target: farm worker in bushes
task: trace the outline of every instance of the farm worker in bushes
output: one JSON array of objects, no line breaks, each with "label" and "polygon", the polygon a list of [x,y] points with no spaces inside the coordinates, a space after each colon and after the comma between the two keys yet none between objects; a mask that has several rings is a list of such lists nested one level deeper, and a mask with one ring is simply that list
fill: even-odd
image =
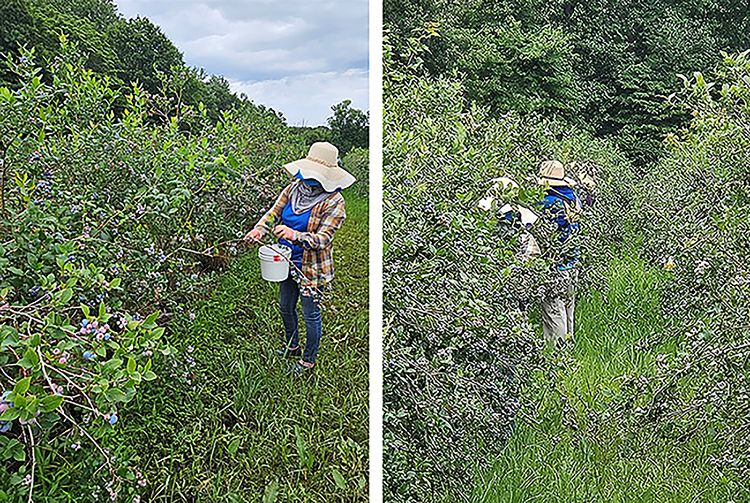
[{"label": "farm worker in bushes", "polygon": [[541,206],[545,217],[557,226],[559,248],[556,253],[557,259],[552,272],[555,276],[542,304],[542,313],[544,336],[547,341],[557,346],[568,340],[573,341],[574,327],[575,292],[578,277],[577,265],[580,257],[580,249],[575,243],[575,237],[579,232],[578,218],[582,210],[581,203],[574,189],[575,181],[565,176],[564,164],[555,160],[541,162],[539,169],[538,183],[544,186],[546,190]]},{"label": "farm worker in bushes", "polygon": [[[300,358],[290,370],[297,375],[309,371],[315,366],[322,333],[322,321],[320,303],[320,294],[334,277],[332,240],[345,218],[345,201],[340,192],[354,183],[356,179],[338,165],[338,149],[330,143],[320,142],[312,145],[306,157],[283,166],[294,179],[281,193],[273,206],[244,238],[248,242],[259,242],[271,232],[285,245],[292,249],[290,274],[286,281],[280,283],[279,303],[285,330],[284,346],[277,351],[278,355]],[[306,325],[306,341],[303,352],[299,340],[297,305],[301,301],[302,314]]]}]

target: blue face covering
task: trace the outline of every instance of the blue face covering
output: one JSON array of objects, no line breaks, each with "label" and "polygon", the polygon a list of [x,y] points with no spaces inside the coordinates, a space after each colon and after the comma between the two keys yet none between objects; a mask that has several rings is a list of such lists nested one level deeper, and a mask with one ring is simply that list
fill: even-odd
[{"label": "blue face covering", "polygon": [[303,181],[306,185],[313,186],[313,187],[322,185],[316,180],[311,178],[305,179],[302,175],[300,171],[299,170],[295,176],[295,178],[296,178]]}]

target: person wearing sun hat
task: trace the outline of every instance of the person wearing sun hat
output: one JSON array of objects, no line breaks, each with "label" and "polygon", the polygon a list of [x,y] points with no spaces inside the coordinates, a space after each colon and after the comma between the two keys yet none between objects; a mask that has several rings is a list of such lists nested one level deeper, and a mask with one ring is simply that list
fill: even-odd
[{"label": "person wearing sun hat", "polygon": [[[281,192],[272,208],[266,212],[244,239],[250,242],[259,242],[271,232],[281,243],[292,250],[290,276],[280,284],[279,303],[285,330],[284,346],[277,352],[279,356],[300,357],[291,370],[298,375],[309,371],[315,366],[322,334],[322,318],[320,306],[320,294],[334,278],[333,248],[332,243],[334,235],[346,218],[345,202],[341,192],[357,180],[338,165],[338,149],[330,143],[318,142],[311,146],[306,157],[284,165],[285,170],[295,179]],[[306,340],[304,351],[300,348],[297,312],[298,300],[301,304],[306,330]]]},{"label": "person wearing sun hat", "polygon": [[580,255],[580,249],[575,243],[575,237],[580,231],[578,216],[581,211],[581,204],[575,190],[576,182],[566,176],[563,164],[556,160],[549,160],[541,163],[539,167],[538,183],[546,188],[541,205],[544,216],[557,227],[559,248],[558,257],[551,273],[556,274],[559,281],[552,282],[542,304],[542,318],[545,339],[556,346],[568,340],[573,341],[574,331],[575,291],[578,278],[577,266]]}]

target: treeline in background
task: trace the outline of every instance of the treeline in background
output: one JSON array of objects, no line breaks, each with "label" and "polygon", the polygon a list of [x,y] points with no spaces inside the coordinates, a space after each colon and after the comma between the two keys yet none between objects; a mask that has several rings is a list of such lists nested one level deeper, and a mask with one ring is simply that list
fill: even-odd
[{"label": "treeline in background", "polygon": [[701,0],[685,2],[666,0],[647,1],[589,2],[570,0],[473,0],[456,4],[440,1],[386,0],[384,7],[386,31],[395,47],[397,61],[400,46],[430,23],[439,35],[429,40],[424,58],[424,72],[431,76],[459,75],[470,99],[487,107],[495,115],[511,111],[561,117],[598,137],[615,139],[619,147],[639,166],[655,160],[663,153],[661,142],[665,134],[685,125],[689,119],[688,110],[666,99],[682,85],[677,74],[691,76],[693,71],[714,68],[720,51],[745,50],[750,42],[747,6],[739,2]]},{"label": "treeline in background", "polygon": [[[18,58],[22,47],[34,50],[35,61],[42,70],[42,76],[50,76],[49,65],[60,51],[60,35],[64,34],[69,41],[77,46],[84,58],[84,67],[108,78],[111,86],[120,92],[111,106],[119,113],[126,107],[125,98],[135,83],[146,93],[156,98],[151,120],[165,120],[172,115],[178,119],[182,128],[190,127],[199,108],[211,121],[216,122],[224,111],[253,105],[250,97],[232,92],[228,79],[219,75],[210,75],[203,69],[186,66],[182,53],[157,26],[145,17],[126,18],[120,14],[114,0],[9,0],[0,5],[0,55]],[[305,142],[330,141],[340,147],[342,155],[355,148],[368,148],[368,113],[350,107],[351,102],[347,100],[333,106],[328,126],[294,128]],[[14,88],[22,84],[17,75],[6,66],[0,69],[0,85]],[[262,105],[254,105],[258,109],[276,115],[283,120],[282,111],[274,111]]]}]

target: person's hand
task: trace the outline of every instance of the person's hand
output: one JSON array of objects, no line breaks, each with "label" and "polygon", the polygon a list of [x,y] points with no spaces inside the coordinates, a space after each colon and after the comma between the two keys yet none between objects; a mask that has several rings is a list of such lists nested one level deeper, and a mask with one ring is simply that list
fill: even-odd
[{"label": "person's hand", "polygon": [[244,240],[245,242],[252,243],[259,243],[261,240],[262,236],[262,232],[258,229],[253,229],[245,235]]},{"label": "person's hand", "polygon": [[294,240],[295,234],[294,230],[284,225],[279,225],[274,228],[273,232],[276,237],[290,241]]}]

